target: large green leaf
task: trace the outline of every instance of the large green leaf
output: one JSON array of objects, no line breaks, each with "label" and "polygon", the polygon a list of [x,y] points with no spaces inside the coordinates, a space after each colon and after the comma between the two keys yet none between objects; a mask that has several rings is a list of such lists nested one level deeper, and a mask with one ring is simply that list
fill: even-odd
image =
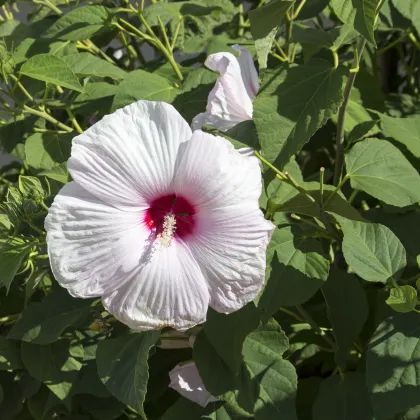
[{"label": "large green leaf", "polygon": [[80,84],[78,79],[67,63],[57,56],[49,54],[39,54],[32,57],[24,63],[20,69],[20,74],[25,75],[31,78],[62,86],[63,87],[80,92],[84,91],[82,86]]},{"label": "large green leaf", "polygon": [[374,30],[376,11],[378,0],[331,0],[330,3],[335,13],[342,22],[350,25],[371,43],[376,46],[376,43],[374,35]]},{"label": "large green leaf", "polygon": [[335,358],[338,365],[345,371],[347,362],[350,357],[349,351],[353,346],[353,342],[356,341],[368,317],[369,311],[369,305],[364,290],[356,277],[341,270],[336,267],[332,267],[328,279],[322,289],[327,305],[329,319],[332,325],[337,347]]},{"label": "large green leaf", "polygon": [[74,41],[89,39],[106,28],[112,16],[110,10],[100,5],[90,5],[77,8],[75,8],[62,16],[49,28],[45,34],[46,37],[57,39],[56,38]]},{"label": "large green leaf", "polygon": [[238,370],[242,360],[242,347],[246,336],[252,331],[258,327],[260,321],[258,312],[253,303],[250,303],[240,310],[228,315],[222,314],[210,309],[207,316],[207,320],[204,326],[204,330],[208,339],[220,356],[235,374]]},{"label": "large green leaf", "polygon": [[251,33],[255,42],[260,69],[265,69],[267,66],[267,57],[270,51],[279,26],[284,16],[295,0],[273,0],[264,6],[263,6],[250,11],[249,16],[251,28]]},{"label": "large green leaf", "polygon": [[289,161],[291,156],[300,150],[310,138],[332,115],[336,113],[343,100],[343,91],[345,79],[348,70],[344,67],[334,68],[328,61],[321,59],[314,59],[306,64],[297,66],[290,66],[284,65],[277,70],[268,72],[264,75],[260,91],[254,102],[254,118],[263,154],[270,162],[276,161],[276,166],[281,168]]},{"label": "large green leaf", "polygon": [[58,164],[66,161],[70,157],[71,145],[71,140],[74,135],[70,134],[40,133],[35,133],[26,140],[25,147],[26,160],[29,166],[35,169],[50,170]]},{"label": "large green leaf", "polygon": [[370,342],[367,354],[366,369],[367,383],[371,398],[376,420],[387,420],[394,417],[398,414],[403,414],[409,409],[420,406],[420,395],[418,391],[420,384],[420,317],[419,313],[412,313],[399,314],[385,320],[379,325]]},{"label": "large green leaf", "polygon": [[351,269],[362,278],[367,281],[387,283],[390,279],[397,281],[400,277],[406,265],[406,252],[400,241],[391,230],[382,225],[373,223],[367,223],[345,219],[340,217],[339,220],[344,234],[343,245],[343,251],[346,261]]},{"label": "large green leaf", "polygon": [[149,351],[159,338],[161,332],[157,331],[138,333],[124,335],[117,338],[104,340],[99,343],[97,353],[97,365],[100,378],[110,392],[117,398],[124,403],[132,407],[138,412],[144,416],[143,405],[146,393],[149,375],[148,368],[148,361]]},{"label": "large green leaf", "polygon": [[329,262],[323,255],[322,248],[320,242],[309,237],[297,227],[291,226],[283,226],[275,229],[270,243],[267,250],[267,261],[272,265],[268,269],[267,282],[258,302],[258,307],[262,312],[263,319],[267,320],[282,306],[292,306],[304,303],[309,299],[322,287],[328,276],[329,268]]},{"label": "large green leaf", "polygon": [[365,212],[366,218],[371,221],[385,225],[396,235],[403,245],[407,253],[407,265],[413,267],[417,267],[416,257],[420,254],[420,242],[416,239],[420,237],[420,212],[416,211],[413,211],[402,214],[388,213],[380,209],[372,209],[367,212]]},{"label": "large green leaf", "polygon": [[0,286],[4,286],[9,291],[11,283],[18,272],[25,258],[29,252],[30,248],[27,244],[21,243],[15,244],[2,244],[0,251]]},{"label": "large green leaf", "polygon": [[373,420],[373,412],[370,403],[365,381],[365,375],[358,372],[350,372],[345,374],[343,378],[338,375],[331,376],[323,381],[320,387],[318,395],[313,407],[313,420]]},{"label": "large green leaf", "polygon": [[399,207],[403,207],[416,203],[420,201],[420,176],[400,151],[388,141],[371,138],[355,144],[345,158],[346,163],[347,177],[349,177],[353,188],[365,191],[374,197],[387,203]]},{"label": "large green leaf", "polygon": [[65,289],[59,288],[52,292],[41,303],[33,303],[24,310],[10,332],[8,337],[38,344],[48,344],[56,341],[64,330],[68,327],[76,324],[87,316],[89,312],[89,306],[91,302],[84,300],[71,297]]},{"label": "large green leaf", "polygon": [[14,341],[6,339],[6,337],[0,336],[0,371],[5,370],[12,370],[19,369],[23,367],[20,355],[20,351]]},{"label": "large green leaf", "polygon": [[417,158],[420,158],[420,115],[415,115],[404,118],[396,118],[388,116],[384,114],[379,114],[381,120],[382,132],[385,137],[390,137],[408,149],[411,154]]},{"label": "large green leaf", "polygon": [[275,418],[282,418],[293,420],[297,419],[295,405],[297,382],[296,371],[290,362],[283,360],[282,355],[288,348],[288,340],[276,322],[272,321],[263,327],[261,326],[246,337],[242,350],[243,360],[238,375],[234,375],[219,356],[208,340],[204,332],[200,333],[195,343],[193,350],[194,358],[205,386],[210,393],[239,406],[248,412],[254,414],[254,418],[258,420],[267,420]]},{"label": "large green leaf", "polygon": [[72,388],[76,382],[82,365],[84,352],[82,345],[74,343],[65,339],[61,339],[49,345],[39,345],[22,341],[22,360],[31,375],[35,378],[45,383],[58,399],[63,400],[67,398],[72,390]]},{"label": "large green leaf", "polygon": [[115,80],[120,80],[124,78],[126,74],[122,69],[104,60],[94,56],[92,54],[85,52],[87,53],[80,53],[62,56],[62,59],[71,69],[77,76],[85,76],[108,77]]},{"label": "large green leaf", "polygon": [[128,73],[119,86],[113,102],[112,109],[115,110],[137,101],[142,100],[161,101],[171,103],[180,91],[179,89],[175,87],[165,78],[158,75],[141,70],[138,70]]}]

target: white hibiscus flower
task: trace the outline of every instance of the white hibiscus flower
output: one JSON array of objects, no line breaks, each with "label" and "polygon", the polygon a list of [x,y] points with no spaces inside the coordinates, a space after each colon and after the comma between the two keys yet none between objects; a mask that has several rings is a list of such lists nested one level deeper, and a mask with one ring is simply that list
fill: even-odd
[{"label": "white hibiscus flower", "polygon": [[252,56],[247,49],[238,45],[231,47],[240,53],[239,58],[231,53],[225,52],[212,54],[206,59],[205,64],[209,69],[219,72],[219,76],[214,87],[209,95],[206,112],[197,115],[193,120],[192,126],[193,130],[199,129],[206,124],[214,127],[222,131],[226,131],[243,121],[252,120],[253,112],[253,106],[252,102],[257,94],[260,86],[259,85],[258,74],[253,61]]},{"label": "white hibiscus flower", "polygon": [[257,158],[238,154],[227,140],[198,131],[192,133],[187,123],[171,105],[157,102],[139,101],[105,117],[82,134],[74,138],[68,168],[74,181],[64,186],[56,197],[45,222],[49,256],[55,278],[72,296],[84,298],[101,297],[105,308],[119,320],[135,330],[156,329],[169,326],[179,330],[185,330],[205,321],[208,305],[220,312],[229,313],[239,309],[254,298],[262,288],[265,271],[265,253],[273,228],[272,223],[264,219],[258,205],[261,188],[261,174]]},{"label": "white hibiscus flower", "polygon": [[191,362],[183,364],[178,364],[173,370],[169,372],[170,380],[169,386],[186,398],[204,407],[209,403],[218,401],[218,399],[212,396],[206,389],[200,376],[197,368],[195,362]]}]

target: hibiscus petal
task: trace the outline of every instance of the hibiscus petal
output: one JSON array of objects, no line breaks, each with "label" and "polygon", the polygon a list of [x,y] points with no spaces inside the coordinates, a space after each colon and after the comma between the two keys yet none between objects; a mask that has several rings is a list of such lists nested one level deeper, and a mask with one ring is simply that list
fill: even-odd
[{"label": "hibiscus petal", "polygon": [[271,237],[274,227],[272,223],[264,219],[261,211],[251,204],[245,203],[214,210],[208,217],[199,221],[199,228],[193,239],[188,244],[208,283],[210,295],[210,306],[219,312],[230,313],[241,308],[256,297],[262,288],[264,283],[266,264],[266,249]]},{"label": "hibiscus petal", "polygon": [[167,247],[156,249],[142,267],[132,273],[128,282],[113,292],[103,296],[103,303],[106,309],[122,322],[136,330],[147,330],[168,327],[183,331],[205,321],[208,307],[209,295],[207,286],[199,267],[193,258],[189,250],[182,241],[178,240]]},{"label": "hibiscus petal", "polygon": [[210,292],[210,306],[221,312],[229,313],[240,308],[255,297],[262,288],[265,274],[265,254],[274,226],[271,222],[265,220],[258,204],[258,200],[261,193],[261,175],[258,158],[244,155],[235,150],[226,139],[209,135],[199,130],[194,132],[191,141],[180,147],[181,159],[176,169],[175,186],[177,194],[187,196],[196,207],[196,230],[193,236],[188,239],[187,244],[206,278]]},{"label": "hibiscus petal", "polygon": [[259,90],[260,86],[258,77],[258,73],[256,68],[251,54],[248,49],[239,45],[233,45],[232,48],[240,53],[238,59],[240,66],[242,78],[246,89],[250,98],[253,100],[257,94]]},{"label": "hibiscus petal", "polygon": [[134,210],[145,207],[155,196],[164,194],[171,188],[174,166],[179,145],[191,138],[191,130],[187,123],[171,105],[161,102],[140,101],[123,108],[107,116],[73,140],[71,157],[68,162],[68,167],[73,179],[90,192],[102,200],[119,208]]},{"label": "hibiscus petal", "polygon": [[188,399],[204,407],[210,402],[219,401],[209,393],[205,388],[200,376],[197,368],[194,362],[189,362],[191,363],[178,364],[173,370],[169,372],[170,380],[169,386]]},{"label": "hibiscus petal", "polygon": [[242,78],[241,66],[237,58],[233,54],[226,52],[209,55],[204,64],[210,69],[219,72],[219,76],[214,87],[210,93],[208,98],[207,109],[205,115],[199,114],[193,121],[193,130],[200,129],[204,123],[215,127],[222,131],[226,131],[242,121],[251,120],[253,111],[252,99],[249,94]]},{"label": "hibiscus petal", "polygon": [[236,150],[229,141],[221,137],[217,137],[197,129],[193,134],[191,140],[180,147],[175,173],[175,179],[174,184],[176,193],[186,197],[203,213],[207,207],[211,211],[216,208],[242,203],[247,200],[252,201],[257,207],[262,188],[261,172],[258,158],[248,153],[243,153]]},{"label": "hibiscus petal", "polygon": [[143,222],[144,218],[143,212],[125,212],[112,207],[81,187],[76,182],[71,182],[63,187],[56,197],[45,221],[45,226],[47,233],[48,252],[53,273],[58,282],[64,287],[68,289],[72,296],[85,298],[99,296],[120,286],[127,280],[127,274],[137,267],[142,256],[149,233]]}]

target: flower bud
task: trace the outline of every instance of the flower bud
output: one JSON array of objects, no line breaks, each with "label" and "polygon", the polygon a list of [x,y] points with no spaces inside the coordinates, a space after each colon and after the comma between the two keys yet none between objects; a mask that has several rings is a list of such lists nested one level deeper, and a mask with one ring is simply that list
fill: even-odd
[{"label": "flower bud", "polygon": [[8,77],[13,71],[15,67],[15,61],[13,55],[9,52],[8,52],[6,44],[2,41],[0,41],[0,75],[7,84],[8,80]]}]

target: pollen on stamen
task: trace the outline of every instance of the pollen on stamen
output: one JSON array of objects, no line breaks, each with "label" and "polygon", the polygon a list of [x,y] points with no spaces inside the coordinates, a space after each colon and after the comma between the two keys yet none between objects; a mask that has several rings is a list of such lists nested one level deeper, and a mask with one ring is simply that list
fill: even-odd
[{"label": "pollen on stamen", "polygon": [[158,235],[160,239],[162,246],[166,248],[166,247],[170,246],[175,234],[176,230],[176,218],[174,214],[173,213],[169,213],[164,216],[164,219],[162,227],[162,231],[160,235]]}]

